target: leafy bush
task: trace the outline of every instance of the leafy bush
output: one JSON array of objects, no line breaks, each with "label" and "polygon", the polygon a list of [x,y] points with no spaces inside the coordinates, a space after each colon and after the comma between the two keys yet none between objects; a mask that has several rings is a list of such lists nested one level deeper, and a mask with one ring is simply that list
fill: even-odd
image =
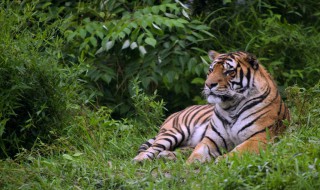
[{"label": "leafy bush", "polygon": [[289,87],[286,89],[286,93],[288,101],[289,102],[291,107],[291,111],[293,116],[292,120],[295,121],[295,125],[302,127],[318,127],[319,125],[318,121],[317,120],[320,116],[320,82],[311,88],[307,88],[296,86]]},{"label": "leafy bush", "polygon": [[[118,113],[127,113],[131,104],[129,93],[131,80],[139,76],[143,88],[148,93],[152,93],[157,89],[161,96],[166,97],[166,101],[170,101],[171,108],[178,105],[184,107],[191,102],[181,101],[182,97],[193,97],[200,94],[202,84],[196,83],[190,85],[191,81],[198,77],[203,75],[206,65],[202,63],[199,55],[206,53],[201,47],[206,47],[213,37],[208,31],[208,27],[198,20],[190,18],[187,7],[183,4],[178,2],[168,1],[159,4],[155,1],[134,1],[130,2],[122,1],[108,1],[95,10],[95,15],[83,6],[79,9],[79,13],[71,16],[62,30],[68,42],[65,47],[64,59],[78,62],[77,57],[83,58],[90,67],[85,77],[89,81],[88,88],[98,89],[99,93],[97,99],[100,103],[117,108]],[[76,18],[81,14],[87,16],[80,21]],[[199,89],[197,92],[191,89]]]},{"label": "leafy bush", "polygon": [[23,9],[24,17],[18,16],[19,10],[9,9],[7,10],[1,9],[0,14],[0,53],[0,125],[0,157],[14,156],[18,152],[20,147],[29,148],[33,147],[37,138],[44,142],[51,142],[73,116],[74,107],[75,103],[78,103],[80,99],[76,92],[80,89],[74,79],[76,72],[70,73],[68,69],[63,69],[58,66],[57,58],[54,56],[55,48],[59,40],[53,40],[52,35],[56,30],[54,22],[49,28],[38,28],[34,26],[32,29],[25,27],[32,22],[33,7]]},{"label": "leafy bush", "polygon": [[[157,132],[159,128],[159,127],[162,123],[163,117],[164,119],[164,112],[165,108],[164,107],[165,104],[162,99],[161,101],[156,101],[157,95],[157,91],[155,91],[153,95],[146,95],[140,86],[141,82],[137,78],[132,81],[132,90],[130,91],[132,95],[131,97],[133,101],[134,113],[134,117],[136,121],[138,121],[139,125],[137,127],[141,132],[147,134],[153,130],[151,129],[156,129]],[[142,123],[142,128],[141,126]]]},{"label": "leafy bush", "polygon": [[212,27],[212,32],[216,37],[213,44],[213,49],[223,52],[233,50],[245,50],[256,54],[278,82],[280,86],[286,86],[296,84],[311,87],[317,83],[320,72],[318,65],[319,65],[320,57],[316,52],[320,52],[320,37],[319,33],[320,27],[316,23],[320,22],[319,15],[319,11],[316,7],[320,6],[318,1],[305,0],[303,1],[274,1],[246,0],[244,1],[222,1],[213,3],[207,2],[197,3],[195,8],[203,7],[201,11],[198,9],[194,10],[194,14],[200,14],[208,25]]}]

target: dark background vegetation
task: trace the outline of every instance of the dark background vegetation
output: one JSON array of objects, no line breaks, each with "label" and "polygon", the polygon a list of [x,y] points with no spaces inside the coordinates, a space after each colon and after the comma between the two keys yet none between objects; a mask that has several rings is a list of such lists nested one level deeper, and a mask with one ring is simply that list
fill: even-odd
[{"label": "dark background vegetation", "polygon": [[[291,126],[320,126],[314,118],[319,118],[320,40],[320,2],[316,0],[225,0],[213,1],[201,0],[185,1],[161,0],[96,0],[70,1],[20,0],[11,1],[7,0],[0,3],[0,159],[8,158],[27,163],[40,158],[33,155],[48,156],[63,155],[64,159],[69,161],[86,153],[103,155],[112,159],[127,159],[134,156],[134,151],[128,152],[124,147],[136,146],[153,133],[166,115],[182,109],[189,105],[205,103],[201,93],[209,61],[207,51],[212,49],[221,52],[244,50],[256,55],[278,83],[280,91],[290,107],[293,118]],[[0,167],[0,181],[10,179],[1,177]],[[320,152],[313,152],[316,156]],[[112,182],[117,185],[117,181]]]}]

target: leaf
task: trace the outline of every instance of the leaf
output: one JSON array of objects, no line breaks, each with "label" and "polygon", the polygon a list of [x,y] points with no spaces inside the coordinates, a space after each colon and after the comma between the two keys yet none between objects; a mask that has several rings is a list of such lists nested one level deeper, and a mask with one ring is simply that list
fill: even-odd
[{"label": "leaf", "polygon": [[162,12],[166,12],[166,8],[165,4],[161,5],[159,7]]},{"label": "leaf", "polygon": [[128,36],[131,32],[132,31],[128,28],[124,28],[123,30]]},{"label": "leaf", "polygon": [[154,14],[158,14],[159,12],[159,6],[153,6],[151,9]]},{"label": "leaf", "polygon": [[129,47],[130,45],[130,40],[127,39],[123,44],[122,49],[125,49]]},{"label": "leaf", "polygon": [[125,33],[123,32],[121,32],[118,34],[120,39],[123,39],[125,37]]},{"label": "leaf", "polygon": [[165,76],[170,84],[171,83],[174,81],[176,74],[176,72],[172,71],[168,71]]},{"label": "leaf", "polygon": [[146,35],[143,33],[138,37],[137,41],[140,45],[142,41],[142,38]]},{"label": "leaf", "polygon": [[107,74],[104,74],[100,76],[101,77],[99,78],[108,84],[111,82],[112,78],[113,77]]},{"label": "leaf", "polygon": [[190,18],[187,12],[183,9],[182,12],[183,15],[190,20]]},{"label": "leaf", "polygon": [[90,41],[93,46],[96,47],[97,47],[97,42],[96,38],[92,36],[91,38],[90,36]]},{"label": "leaf", "polygon": [[86,31],[90,33],[91,35],[93,33],[95,29],[94,29],[92,25],[86,25],[85,27]]},{"label": "leaf", "polygon": [[195,78],[190,82],[193,84],[204,84],[205,80],[202,78]]},{"label": "leaf", "polygon": [[145,39],[145,41],[147,44],[153,46],[154,48],[157,42],[154,38],[151,38],[149,37]]},{"label": "leaf", "polygon": [[96,31],[96,35],[101,39],[103,39],[104,35],[101,31]]},{"label": "leaf", "polygon": [[68,160],[73,161],[73,157],[67,154],[64,154],[62,155],[64,159]]},{"label": "leaf", "polygon": [[134,43],[131,43],[130,48],[133,49],[137,48],[138,46],[136,42],[132,42]]},{"label": "leaf", "polygon": [[177,0],[175,1],[178,2],[184,9],[188,9],[188,7],[184,4],[181,2]]},{"label": "leaf", "polygon": [[73,157],[78,157],[84,154],[80,152],[75,152],[77,153],[73,154]]},{"label": "leaf", "polygon": [[173,14],[169,13],[164,13],[166,17],[173,18],[177,18],[177,16]]},{"label": "leaf", "polygon": [[86,30],[82,29],[80,29],[79,34],[82,39],[84,39],[86,36]]},{"label": "leaf", "polygon": [[[7,121],[9,121],[9,119],[2,119],[0,122],[0,137],[2,137],[2,135],[4,132]],[[1,117],[1,112],[0,114],[0,119]]]},{"label": "leaf", "polygon": [[102,47],[100,47],[95,54],[96,55],[104,51],[105,49]]},{"label": "leaf", "polygon": [[114,45],[114,41],[107,41],[106,44],[106,49],[107,51],[111,49]]},{"label": "leaf", "polygon": [[68,42],[72,41],[74,37],[77,33],[78,32],[74,32],[70,30],[67,30],[65,33],[65,34],[67,37],[67,42]]},{"label": "leaf", "polygon": [[142,55],[145,55],[147,52],[145,48],[143,47],[145,46],[139,46],[139,50]]},{"label": "leaf", "polygon": [[201,56],[200,55],[201,60],[204,64],[209,65],[209,63]]},{"label": "leaf", "polygon": [[153,23],[152,22],[153,27],[159,30],[161,30],[161,28],[157,25]]}]

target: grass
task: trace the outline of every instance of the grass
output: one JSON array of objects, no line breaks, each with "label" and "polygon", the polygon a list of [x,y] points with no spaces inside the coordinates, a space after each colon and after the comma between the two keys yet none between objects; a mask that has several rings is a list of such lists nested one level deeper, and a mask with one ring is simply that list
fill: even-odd
[{"label": "grass", "polygon": [[[117,189],[320,189],[319,171],[320,167],[320,108],[319,84],[318,87],[309,90],[292,87],[288,97],[292,113],[292,120],[289,130],[274,144],[270,144],[267,149],[259,155],[246,154],[240,158],[236,157],[221,161],[217,164],[213,163],[186,165],[187,156],[180,155],[177,161],[170,161],[156,160],[139,164],[132,162],[140,144],[156,134],[154,125],[162,118],[163,102],[155,102],[155,96],[147,97],[137,88],[131,93],[137,93],[133,98],[136,116],[134,120],[113,120],[110,116],[110,110],[103,107],[96,111],[86,110],[82,104],[73,105],[72,101],[66,101],[67,107],[72,107],[75,117],[66,115],[64,106],[61,112],[66,117],[71,118],[71,123],[58,119],[54,120],[62,123],[61,131],[48,130],[53,137],[59,137],[53,143],[47,144],[38,139],[30,150],[21,149],[15,158],[0,159],[0,189]],[[3,45],[2,60],[21,59],[23,64],[31,57],[26,50],[38,44],[34,50],[39,60],[46,60],[44,54],[60,57],[61,49],[59,44],[56,48],[49,48],[47,43],[51,43],[55,39],[60,43],[58,38],[50,37],[52,31],[56,31],[54,23],[48,28],[45,22],[40,22],[42,18],[51,18],[33,12],[28,6],[20,12],[11,11],[9,4],[0,4],[10,10],[2,9],[0,13],[0,20],[2,32],[1,40],[7,44],[10,49]],[[75,71],[68,73],[60,71],[61,80],[51,80],[60,87],[53,87],[54,90],[66,88],[61,97],[73,100],[77,94],[78,86],[71,82],[71,88],[67,88],[70,79],[61,75],[73,75],[87,71],[74,67]],[[312,61],[311,67],[302,68],[317,71],[316,61]],[[316,74],[305,75],[305,79],[317,79]],[[87,92],[79,93],[87,101],[86,93],[91,94],[91,90],[87,88]],[[2,119],[3,115],[0,114],[0,126],[4,126],[6,121]],[[21,69],[8,62],[9,66],[17,70]],[[36,114],[41,113],[42,109],[34,109]],[[264,46],[268,51],[275,48],[269,46]],[[36,27],[44,23],[43,29]],[[62,105],[53,99],[57,106]],[[38,59],[34,59],[34,63],[39,63]],[[52,119],[52,115],[44,115],[47,117]],[[51,124],[58,130],[57,126],[52,124],[50,119]],[[60,72],[54,70],[52,74]],[[33,86],[31,89],[38,92]],[[31,136],[26,135],[29,141]],[[22,78],[17,73],[17,78]],[[40,84],[39,89],[44,89]],[[28,26],[34,26],[33,30]],[[283,74],[280,70],[277,74]],[[4,138],[8,141],[13,139]],[[283,47],[294,47],[286,45]],[[267,34],[265,39],[269,39]],[[51,46],[56,46],[53,42]],[[32,74],[36,72],[26,72]],[[57,93],[53,93],[55,98]]]},{"label": "grass", "polygon": [[[177,161],[156,160],[139,164],[133,163],[131,159],[135,156],[138,147],[151,133],[147,135],[141,135],[135,126],[137,123],[113,121],[109,119],[100,120],[105,117],[101,113],[99,117],[87,116],[95,119],[88,123],[92,130],[83,130],[83,137],[72,136],[61,138],[54,144],[49,146],[39,142],[38,147],[31,151],[23,151],[14,159],[0,160],[0,189],[320,189],[319,173],[320,165],[320,128],[316,126],[312,127],[303,126],[299,127],[292,127],[276,143],[269,146],[267,150],[258,155],[247,154],[240,158],[236,157],[214,164],[214,163],[186,165],[185,161],[187,157],[183,155],[179,156]],[[82,117],[75,121],[83,125]]]}]

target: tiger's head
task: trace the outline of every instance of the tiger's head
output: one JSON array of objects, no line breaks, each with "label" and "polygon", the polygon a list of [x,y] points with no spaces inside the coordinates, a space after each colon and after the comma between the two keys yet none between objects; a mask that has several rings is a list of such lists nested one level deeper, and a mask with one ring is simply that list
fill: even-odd
[{"label": "tiger's head", "polygon": [[203,92],[207,99],[208,103],[217,104],[225,102],[235,102],[247,96],[250,89],[253,85],[253,78],[255,71],[259,69],[259,64],[255,56],[246,52],[241,51],[229,53],[220,54],[214,51],[209,51],[209,56],[212,61],[207,76],[205,83],[204,91]]}]

